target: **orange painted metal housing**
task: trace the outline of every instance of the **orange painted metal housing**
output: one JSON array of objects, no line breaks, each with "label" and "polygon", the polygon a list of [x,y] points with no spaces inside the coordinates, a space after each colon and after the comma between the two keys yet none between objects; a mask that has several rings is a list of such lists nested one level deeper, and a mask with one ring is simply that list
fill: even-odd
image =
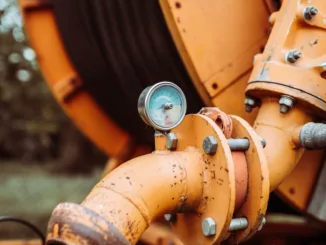
[{"label": "orange painted metal housing", "polygon": [[[289,0],[282,3],[282,8],[271,16],[270,21],[274,26],[263,54],[256,55],[254,61],[254,69],[250,77],[248,86],[245,94],[261,99],[262,104],[254,126],[257,132],[267,140],[266,155],[268,159],[271,176],[271,188],[274,189],[283,181],[278,190],[282,197],[302,211],[306,210],[316,180],[318,176],[318,172],[322,165],[323,151],[305,152],[297,147],[298,140],[296,127],[301,127],[304,123],[325,117],[326,101],[324,73],[324,67],[326,46],[324,42],[326,35],[325,29],[326,7],[323,0],[308,1]],[[281,95],[288,95],[294,98],[294,108],[285,114],[280,114],[278,101]],[[310,19],[304,16],[305,9],[312,6],[318,9],[318,14]],[[287,59],[287,55],[294,50],[300,52],[302,57],[294,62]]]},{"label": "orange painted metal housing", "polygon": [[[317,175],[321,165],[322,152],[304,153],[293,141],[292,135],[296,128],[307,122],[324,116],[326,93],[326,86],[322,77],[324,70],[322,53],[323,55],[326,45],[321,45],[325,39],[325,33],[323,21],[326,6],[322,0],[311,1],[319,10],[318,18],[308,21],[303,19],[304,1],[292,0],[285,1],[281,10],[270,18],[270,22],[275,22],[273,31],[263,53],[255,57],[255,67],[251,76],[252,56],[262,50],[267,40],[269,27],[267,21],[270,12],[263,2],[251,1],[202,1],[190,0],[184,1],[160,0],[161,6],[177,47],[191,77],[206,104],[218,106],[226,112],[238,115],[253,123],[257,114],[257,109],[249,114],[244,112],[243,107],[244,91],[250,79],[246,94],[263,99],[254,126],[257,133],[268,142],[265,151],[268,161],[272,191],[289,175],[280,186],[279,191],[286,199],[300,209],[305,210]],[[38,56],[40,65],[49,85],[59,102],[79,127],[86,134],[109,155],[118,157],[119,161],[127,155],[125,151],[129,152],[131,137],[117,126],[96,104],[86,91],[82,91],[82,85],[65,52],[56,26],[51,8],[47,2],[20,0],[30,41]],[[278,98],[282,93],[296,98],[296,106],[286,114],[280,114]],[[302,51],[303,57],[294,64],[290,64],[285,61],[286,52],[297,48]],[[220,24],[221,19],[227,19],[232,26]],[[242,14],[231,14],[224,9],[231,9]],[[243,23],[250,28],[251,34],[243,27]],[[86,118],[92,118],[95,123],[89,122]],[[142,231],[147,219],[140,226]],[[231,98],[230,94],[238,94]],[[122,203],[126,202],[120,197]],[[289,174],[294,169],[293,175]]]},{"label": "orange painted metal housing", "polygon": [[51,3],[47,1],[29,0],[19,0],[20,8],[24,18],[25,28],[30,42],[37,55],[37,59],[46,80],[51,90],[58,102],[78,127],[83,132],[101,149],[110,156],[121,157],[125,159],[125,155],[131,154],[128,151],[133,151],[131,141],[131,136],[122,129],[104,113],[87,91],[83,90],[83,84],[70,61],[64,48],[56,25]]}]

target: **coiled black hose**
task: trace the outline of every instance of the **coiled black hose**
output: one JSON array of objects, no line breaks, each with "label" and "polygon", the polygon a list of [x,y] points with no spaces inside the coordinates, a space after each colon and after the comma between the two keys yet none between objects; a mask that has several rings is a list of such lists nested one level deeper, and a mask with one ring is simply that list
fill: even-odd
[{"label": "coiled black hose", "polygon": [[33,224],[30,222],[21,218],[10,216],[0,216],[0,223],[5,222],[14,222],[22,224],[28,227],[36,233],[40,238],[42,242],[42,245],[45,245],[45,237],[38,227]]},{"label": "coiled black hose", "polygon": [[153,138],[153,131],[146,126],[138,116],[137,105],[138,96],[145,87],[160,81],[171,81],[176,83],[185,93],[188,103],[188,112],[198,112],[203,104],[180,58],[167,27],[158,0],[152,0],[140,1],[136,0],[57,0],[52,2],[58,27],[67,52],[72,62],[83,81],[85,87],[109,116],[123,128],[131,133],[139,143],[150,143]]}]

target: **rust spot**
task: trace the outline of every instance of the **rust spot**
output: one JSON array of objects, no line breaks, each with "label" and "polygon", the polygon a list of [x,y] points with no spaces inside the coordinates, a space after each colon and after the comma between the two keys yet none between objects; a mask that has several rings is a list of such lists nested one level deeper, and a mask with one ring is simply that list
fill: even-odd
[{"label": "rust spot", "polygon": [[215,171],[211,171],[211,178],[214,179],[216,178]]},{"label": "rust spot", "polygon": [[126,179],[130,179],[131,178],[127,176]]},{"label": "rust spot", "polygon": [[176,2],[175,5],[176,8],[179,9],[181,8],[181,3],[180,2]]},{"label": "rust spot", "polygon": [[295,190],[292,186],[289,190],[289,193],[293,195],[294,193],[295,195]]},{"label": "rust spot", "polygon": [[229,171],[226,167],[224,170],[228,173],[229,173]]}]

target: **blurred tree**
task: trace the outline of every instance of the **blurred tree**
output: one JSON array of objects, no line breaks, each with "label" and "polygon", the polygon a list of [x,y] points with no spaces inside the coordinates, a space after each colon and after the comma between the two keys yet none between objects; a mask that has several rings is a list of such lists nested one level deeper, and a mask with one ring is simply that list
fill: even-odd
[{"label": "blurred tree", "polygon": [[90,144],[76,129],[67,118],[54,100],[41,75],[37,64],[35,52],[29,46],[23,30],[23,23],[15,0],[0,0],[0,162],[3,158],[33,162],[38,162],[56,159],[60,159],[61,165],[58,169],[77,171],[88,171],[91,166],[88,161],[93,157],[99,155]]}]

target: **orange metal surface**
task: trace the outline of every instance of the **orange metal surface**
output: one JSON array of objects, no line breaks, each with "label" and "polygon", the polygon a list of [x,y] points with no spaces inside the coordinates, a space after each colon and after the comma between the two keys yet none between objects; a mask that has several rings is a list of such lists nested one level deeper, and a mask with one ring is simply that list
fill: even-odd
[{"label": "orange metal surface", "polygon": [[[325,57],[326,47],[325,43],[326,37],[325,24],[326,14],[326,6],[324,0],[314,0],[310,1],[296,0],[289,0],[284,2],[277,16],[274,26],[263,54],[257,55],[254,62],[254,68],[247,88],[246,93],[256,97],[269,96],[275,96],[283,94],[289,95],[295,98],[298,106],[307,107],[308,110],[317,114],[321,117],[325,117],[326,103],[326,84],[322,74],[325,70]],[[304,20],[303,13],[304,7],[313,6],[318,9],[318,13],[310,20]],[[302,57],[292,63],[286,60],[286,54],[292,50],[296,50],[300,52]],[[319,25],[318,29],[315,25]]]},{"label": "orange metal surface", "polygon": [[[202,173],[204,164],[200,152],[194,148],[189,148],[184,152],[177,152],[159,151],[139,157],[125,163],[110,173],[102,180],[97,184],[81,205],[90,210],[93,210],[119,230],[122,235],[132,244],[136,243],[142,234],[153,220],[157,217],[167,212],[189,211],[195,210],[202,200],[203,188]],[[49,229],[49,237],[71,241],[70,237],[60,237],[60,232],[55,235],[55,221]],[[70,217],[62,217],[68,220]],[[75,234],[78,236],[87,234]],[[59,230],[64,228],[60,225]]]},{"label": "orange metal surface", "polygon": [[309,202],[316,182],[318,178],[323,162],[325,156],[324,151],[306,151],[303,155],[296,167],[293,171],[280,185],[277,189],[277,191],[283,199],[297,209],[301,211],[305,212],[307,208]]},{"label": "orange metal surface", "polygon": [[[166,212],[194,212],[178,214],[177,219],[171,226],[185,244],[210,244],[221,241],[230,235],[228,230],[232,217],[247,217],[249,224],[248,228],[231,236],[229,240],[237,243],[247,239],[256,232],[265,214],[269,193],[279,186],[278,191],[283,198],[301,211],[306,209],[322,162],[323,152],[306,152],[298,147],[298,130],[302,125],[319,117],[325,118],[326,104],[325,61],[326,41],[326,5],[323,0],[300,1],[296,0],[285,0],[280,11],[270,16],[269,21],[275,26],[263,53],[255,56],[252,74],[252,57],[263,50],[268,34],[268,16],[272,7],[262,1],[235,1],[159,0],[173,38],[185,65],[199,93],[206,104],[217,106],[224,111],[241,117],[232,117],[234,127],[220,129],[214,116],[188,115],[178,127],[171,131],[179,137],[176,152],[166,152],[166,135],[155,136],[155,148],[160,151],[138,158],[118,167],[123,161],[148,152],[147,148],[137,153],[129,135],[105,115],[88,93],[83,90],[83,84],[70,63],[61,42],[49,2],[20,0],[29,37],[47,81],[58,101],[83,132],[108,154],[115,156],[106,170],[107,175],[93,190],[80,207],[84,207],[94,211],[112,223],[133,245],[153,220]],[[245,137],[250,140],[250,149],[246,152],[247,170],[242,154],[231,152],[226,141],[230,132],[234,138]],[[206,237],[201,232],[201,220],[206,217],[212,217],[219,222],[214,236]],[[203,153],[201,145],[204,137],[214,135],[218,142],[217,154],[209,156]],[[245,113],[243,104],[245,88],[247,94],[262,100],[260,108],[250,113]],[[279,95],[290,95],[295,98],[295,106],[285,114],[280,113]],[[304,20],[303,10],[309,4],[318,8],[318,14],[310,20]],[[302,57],[293,63],[286,62],[286,53],[295,49],[302,53]],[[88,211],[76,209],[72,206],[66,206],[64,210],[82,218]],[[49,237],[58,239],[59,235],[56,226],[51,226]],[[267,141],[267,147],[263,150],[256,133]],[[71,224],[64,238],[69,240]],[[243,119],[254,125],[254,131]],[[227,20],[228,26],[220,21]],[[92,118],[92,122],[84,119]]]},{"label": "orange metal surface", "polygon": [[[91,96],[86,91],[82,89],[82,81],[80,81],[65,51],[57,28],[52,10],[51,5],[48,1],[28,0],[20,0],[19,2],[29,40],[37,55],[37,59],[40,66],[50,88],[60,104],[75,123],[99,148],[109,155],[119,157],[123,156],[128,151],[130,136],[124,131],[104,113]],[[78,80],[78,86],[71,84]]]},{"label": "orange metal surface", "polygon": [[264,98],[256,120],[254,126],[255,132],[266,140],[267,144],[264,150],[268,163],[268,167],[270,175],[270,187],[272,192],[293,170],[300,159],[304,151],[296,146],[292,139],[292,131],[298,127],[312,120],[311,116],[307,114],[299,108],[295,107],[291,109],[288,113],[284,114],[280,113],[280,106],[278,102],[278,98]]},{"label": "orange metal surface", "polygon": [[[175,43],[194,84],[201,95],[206,105],[214,105],[226,112],[239,115],[252,123],[254,119],[255,115],[244,112],[243,107],[244,91],[247,83],[247,79],[243,79],[252,69],[252,60],[254,55],[262,51],[267,40],[269,27],[268,18],[270,10],[264,2],[251,0],[247,1],[239,1],[235,0],[223,1],[208,0],[204,1],[190,0],[160,0],[161,7],[163,11],[165,18]],[[237,95],[233,98],[228,97],[231,93]],[[240,107],[230,105],[230,103],[240,105]]]},{"label": "orange metal surface", "polygon": [[172,245],[170,244],[179,245],[183,245],[183,244],[177,237],[169,228],[162,225],[157,224],[153,224],[149,226],[149,227],[143,234],[141,238],[142,243],[157,245]]},{"label": "orange metal surface", "polygon": [[[178,139],[177,151],[182,151],[190,145],[198,148],[201,152],[204,163],[203,168],[203,177],[204,185],[203,200],[197,209],[196,213],[178,214],[176,221],[171,223],[173,229],[184,244],[212,244],[223,240],[229,235],[228,230],[233,214],[235,206],[236,193],[235,172],[234,165],[231,152],[227,144],[226,138],[221,130],[213,120],[205,116],[197,114],[198,115],[187,115],[181,124],[171,131],[177,135]],[[216,228],[216,235],[207,237],[203,235],[201,228],[202,220],[208,217],[212,217],[218,224]],[[202,145],[203,139],[208,136],[214,136],[218,143],[217,152],[213,155],[208,155],[203,152]]]},{"label": "orange metal surface", "polygon": [[239,117],[235,116],[231,116],[233,124],[232,138],[245,138],[249,139],[250,143],[249,149],[245,153],[248,170],[248,190],[245,201],[239,210],[235,213],[235,217],[246,217],[248,222],[248,226],[245,230],[238,231],[229,238],[233,243],[237,244],[248,239],[255,234],[261,224],[266,212],[268,203],[270,188],[269,178],[270,178],[266,159],[262,145],[256,133],[248,123]]},{"label": "orange metal surface", "polygon": [[[234,164],[235,171],[236,187],[236,192],[235,211],[242,205],[246,195],[247,195],[248,179],[247,163],[246,158],[244,153],[239,151],[231,152]],[[233,125],[231,117],[224,112],[218,108],[214,107],[205,107],[200,110],[199,114],[205,115],[218,125],[218,126],[222,131],[227,140],[228,139],[231,138],[233,131]]]}]

